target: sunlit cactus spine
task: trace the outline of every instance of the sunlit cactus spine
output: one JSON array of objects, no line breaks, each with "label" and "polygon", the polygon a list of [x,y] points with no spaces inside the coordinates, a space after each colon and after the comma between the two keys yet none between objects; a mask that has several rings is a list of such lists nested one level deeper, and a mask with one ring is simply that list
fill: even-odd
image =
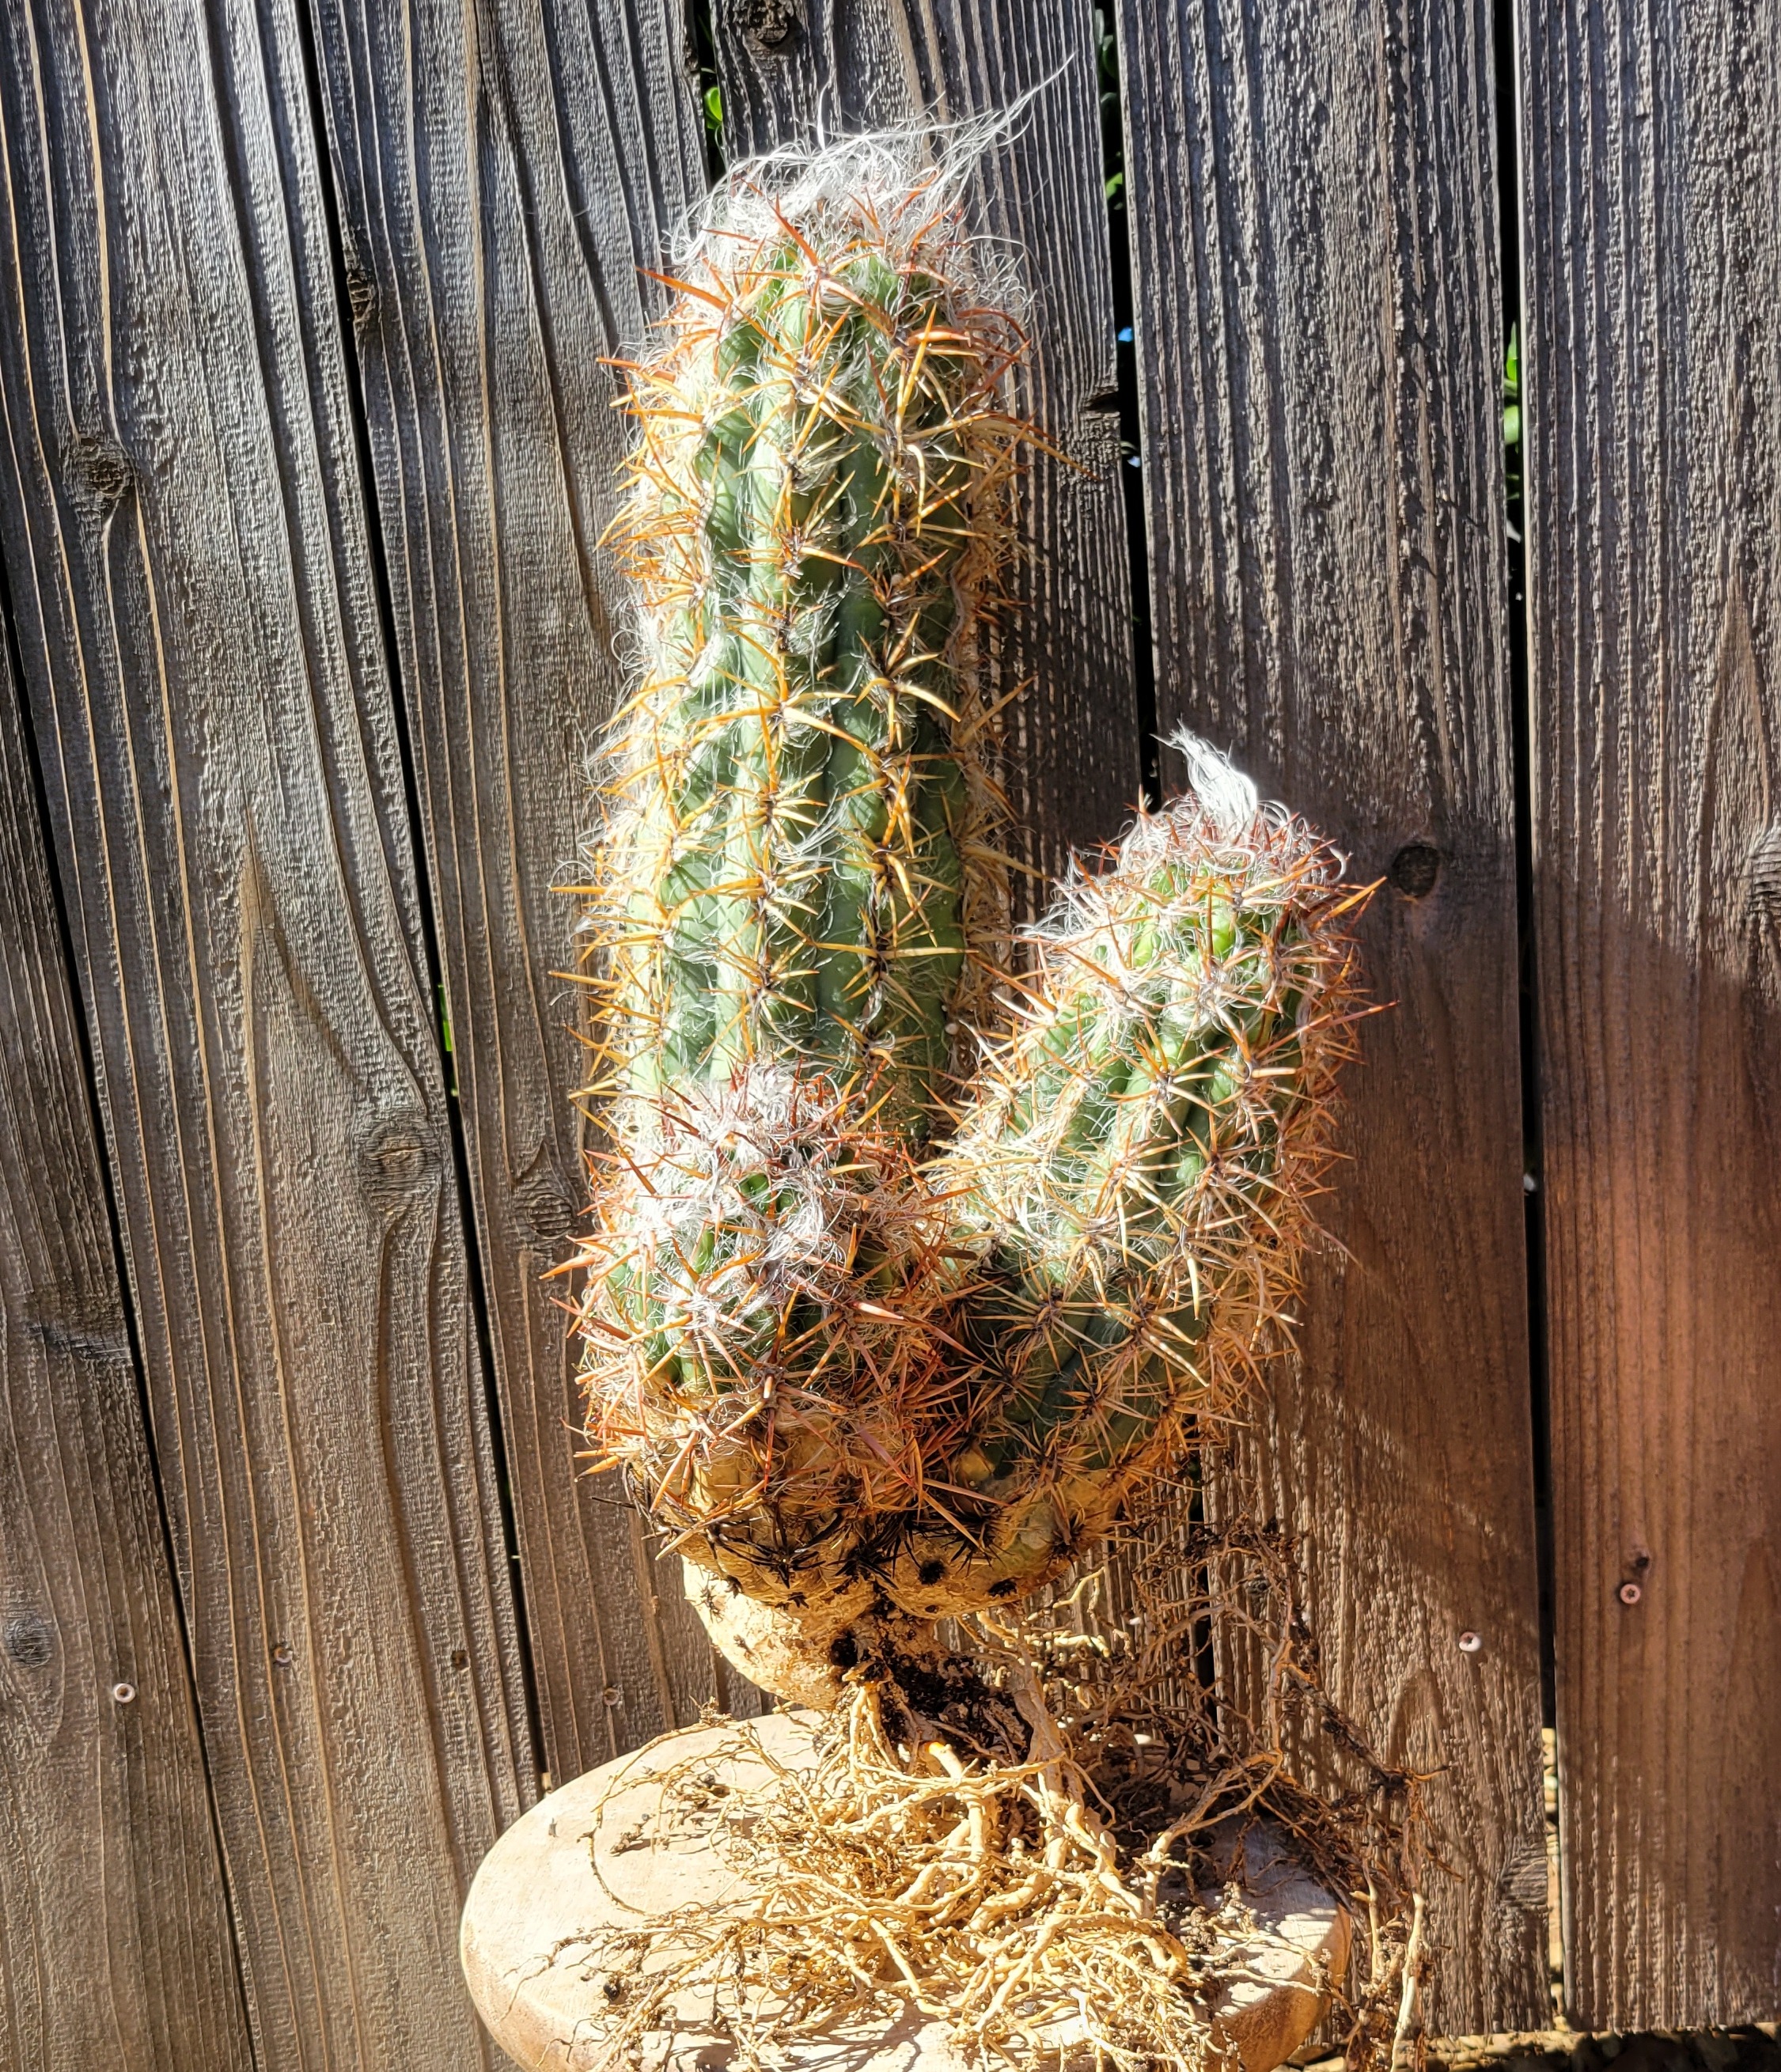
[{"label": "sunlit cactus spine", "polygon": [[947,1050],[947,1006],[1001,922],[1002,870],[986,836],[993,797],[981,762],[972,664],[985,594],[1006,555],[999,526],[1016,434],[1000,395],[1019,335],[1008,316],[960,293],[970,251],[940,191],[872,179],[870,156],[788,169],[783,192],[745,171],[729,182],[688,257],[662,350],[633,370],[631,497],[615,532],[641,602],[645,680],[613,730],[614,805],[595,853],[607,1073],[599,1083],[622,1131],[652,1131],[653,1100],[765,1065],[851,1086],[871,1075],[899,1133],[920,1135]]},{"label": "sunlit cactus spine", "polygon": [[1328,849],[1196,743],[1190,796],[1133,827],[1096,871],[1075,873],[1011,980],[977,650],[1010,549],[1005,512],[1017,436],[1003,394],[1020,333],[959,217],[956,161],[922,171],[914,142],[878,139],[732,173],[682,263],[663,345],[633,371],[631,495],[616,530],[640,601],[644,679],[611,730],[607,818],[590,850],[589,976],[594,990],[596,1187],[581,1321],[594,1453],[622,1467],[689,1561],[694,1600],[753,1675],[813,1695],[800,1664],[848,1663],[866,1632],[1018,1597],[1092,1546],[1170,1467],[1188,1418],[1225,1401],[1284,1317],[1336,1067],[1350,1043],[1348,895]]}]

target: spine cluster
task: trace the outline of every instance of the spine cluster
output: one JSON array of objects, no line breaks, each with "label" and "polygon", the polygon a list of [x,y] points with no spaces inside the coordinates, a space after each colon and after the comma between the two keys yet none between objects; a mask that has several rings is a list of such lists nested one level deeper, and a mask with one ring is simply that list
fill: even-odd
[{"label": "spine cluster", "polygon": [[1338,860],[1197,746],[1194,791],[1069,880],[1011,980],[977,651],[1009,552],[1005,509],[1018,431],[1002,401],[1020,334],[961,227],[946,171],[918,171],[909,148],[870,142],[733,175],[685,264],[662,349],[634,371],[631,495],[617,531],[641,603],[644,680],[611,733],[608,814],[590,853],[589,976],[594,989],[595,1201],[581,1318],[592,1434],[702,1572],[824,1626],[868,1609],[928,1618],[1024,1593],[1076,1558],[1167,1468],[1188,1418],[1230,1395],[1283,1314],[1335,1067],[1350,1046],[1350,955]]}]

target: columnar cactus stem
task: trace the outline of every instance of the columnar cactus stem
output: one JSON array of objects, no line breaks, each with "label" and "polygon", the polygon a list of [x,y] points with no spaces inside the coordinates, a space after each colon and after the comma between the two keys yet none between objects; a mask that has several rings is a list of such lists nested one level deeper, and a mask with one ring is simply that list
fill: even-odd
[{"label": "columnar cactus stem", "polygon": [[623,1128],[668,1088],[722,1085],[760,1063],[853,1086],[870,1074],[904,1132],[923,1131],[970,935],[993,935],[1001,890],[969,671],[984,583],[1001,561],[998,520],[1016,429],[999,404],[1003,375],[1020,341],[1010,319],[959,294],[965,246],[936,191],[837,188],[826,168],[776,198],[747,177],[735,181],[689,260],[663,352],[635,370],[632,495],[618,530],[642,603],[647,677],[613,739],[617,800],[597,853],[604,941],[604,1026]]},{"label": "columnar cactus stem", "polygon": [[1143,1481],[1166,1474],[1181,1445],[1185,1418],[1228,1403],[1285,1322],[1306,1208],[1322,1160],[1322,1127],[1351,1022],[1344,919],[1358,895],[1341,891],[1333,857],[1296,819],[1260,808],[1252,788],[1203,745],[1185,738],[1195,788],[1159,816],[1140,819],[1095,875],[1076,871],[1033,940],[1037,964],[1011,1035],[989,1050],[954,1139],[932,1165],[928,1182],[947,1208],[952,1244],[969,1249],[977,1282],[958,1327],[980,1361],[973,1414],[951,1472],[988,1510],[971,1513],[979,1544],[956,1556],[975,1595],[1018,1594],[1084,1552],[1116,1523]]}]

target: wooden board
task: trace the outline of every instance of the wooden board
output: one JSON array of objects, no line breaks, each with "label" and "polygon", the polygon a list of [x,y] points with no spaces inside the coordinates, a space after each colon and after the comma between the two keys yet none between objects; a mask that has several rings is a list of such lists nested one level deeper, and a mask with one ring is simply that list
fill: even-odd
[{"label": "wooden board", "polygon": [[0,2066],[62,2072],[117,2064],[148,2072],[247,2072],[250,2050],[191,1691],[96,1143],[80,1034],[71,1000],[29,753],[9,660],[0,651]]},{"label": "wooden board", "polygon": [[1608,0],[1588,10],[1531,9],[1522,19],[1532,671],[1550,1327],[1560,1799],[1570,2018],[1592,2029],[1728,2024],[1781,2014],[1781,632],[1775,548],[1781,405],[1775,329],[1781,296],[1781,10],[1684,0],[1637,10]]},{"label": "wooden board", "polygon": [[7,263],[0,279],[0,532],[94,1056],[260,2069],[483,2066],[489,2054],[457,1979],[455,1919],[467,1877],[533,1783],[517,1653],[397,736],[386,678],[298,26],[290,6],[150,0],[123,9],[79,4],[6,14],[0,76]]},{"label": "wooden board", "polygon": [[646,278],[705,182],[698,118],[677,13],[668,0],[594,9],[500,1],[471,13],[441,0],[317,0],[319,51],[398,656],[410,722],[523,1572],[526,1617],[548,1772],[560,1780],[697,1715],[712,1697],[750,1712],[759,1700],[725,1674],[681,1594],[677,1558],[660,1570],[621,1485],[584,1474],[564,1283],[541,1277],[562,1257],[587,1195],[571,1096],[584,1069],[573,1025],[575,903],[553,887],[579,877],[570,865],[592,816],[588,754],[623,681],[629,602],[600,538],[611,515],[627,422],[612,409],[620,381],[605,359],[637,349],[663,296]]},{"label": "wooden board", "polygon": [[[714,14],[724,112],[722,150],[731,161],[788,142],[919,119],[953,121],[1001,112],[1034,95],[1009,134],[986,151],[970,198],[974,226],[1018,256],[1030,294],[1031,359],[1016,401],[1064,458],[1033,455],[1015,512],[1022,553],[1010,582],[1010,606],[992,665],[997,696],[1026,683],[1010,716],[1005,768],[1014,816],[1009,843],[1017,859],[1047,879],[1063,865],[1071,846],[1117,835],[1140,793],[1141,758],[1131,657],[1129,566],[1120,486],[1112,296],[1090,10],[1060,9],[1040,0],[720,0]],[[1044,882],[1026,880],[1026,898],[1043,902]]]},{"label": "wooden board", "polygon": [[1537,2025],[1545,2016],[1537,1626],[1517,1062],[1515,870],[1497,349],[1499,314],[1490,10],[1475,0],[1329,9],[1293,0],[1215,8],[1125,0],[1119,14],[1160,722],[1193,725],[1340,842],[1363,881],[1388,874],[1363,928],[1368,985],[1391,1009],[1368,1024],[1341,1133],[1345,1156],[1323,1217],[1336,1240],[1310,1272],[1302,1353],[1213,1492],[1215,1504],[1279,1517],[1302,1537],[1313,1621],[1339,1698],[1395,1758],[1443,1774],[1433,1794],[1454,1877],[1431,1881],[1440,1982],[1428,2014],[1438,2033]]}]

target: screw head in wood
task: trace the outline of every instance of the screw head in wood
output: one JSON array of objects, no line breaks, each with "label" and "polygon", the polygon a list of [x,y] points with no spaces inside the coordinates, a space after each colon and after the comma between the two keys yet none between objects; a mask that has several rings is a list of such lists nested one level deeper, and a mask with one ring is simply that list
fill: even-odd
[{"label": "screw head in wood", "polygon": [[282,1642],[274,1645],[271,1651],[271,1658],[274,1664],[281,1667],[287,1667],[292,1665],[294,1659],[294,1651],[289,1644]]},{"label": "screw head in wood", "polygon": [[1643,1593],[1641,1585],[1635,1581],[1628,1581],[1620,1585],[1618,1593],[1620,1601],[1627,1606],[1636,1605],[1641,1600]]},{"label": "screw head in wood", "polygon": [[111,1696],[114,1702],[121,1705],[132,1703],[137,1696],[136,1686],[126,1681],[120,1681],[112,1687]]},{"label": "screw head in wood", "polygon": [[1483,1637],[1478,1632],[1468,1630],[1461,1633],[1457,1643],[1462,1652],[1475,1655],[1481,1652],[1483,1646]]}]

